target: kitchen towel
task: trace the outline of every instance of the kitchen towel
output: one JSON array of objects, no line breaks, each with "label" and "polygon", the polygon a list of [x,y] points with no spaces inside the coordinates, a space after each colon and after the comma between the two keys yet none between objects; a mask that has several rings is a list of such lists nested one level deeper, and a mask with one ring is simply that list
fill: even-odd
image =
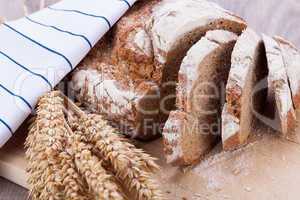
[{"label": "kitchen towel", "polygon": [[32,111],[40,96],[49,91],[65,77],[69,72],[73,70],[97,42],[135,2],[137,0],[63,0],[63,1],[53,5],[31,15],[18,20],[4,23],[0,27],[0,66],[1,70],[0,75],[0,148],[4,145],[28,116]]}]

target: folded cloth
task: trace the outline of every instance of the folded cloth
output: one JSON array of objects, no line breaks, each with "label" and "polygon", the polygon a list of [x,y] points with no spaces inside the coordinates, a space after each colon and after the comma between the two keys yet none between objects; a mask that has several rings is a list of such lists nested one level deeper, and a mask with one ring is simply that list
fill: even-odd
[{"label": "folded cloth", "polygon": [[15,21],[5,23],[0,26],[0,68],[1,66],[0,81],[0,148],[4,145],[31,112],[40,96],[49,91],[66,75],[76,67],[76,66],[96,43],[127,10],[133,5],[136,0],[65,0],[31,15]]}]

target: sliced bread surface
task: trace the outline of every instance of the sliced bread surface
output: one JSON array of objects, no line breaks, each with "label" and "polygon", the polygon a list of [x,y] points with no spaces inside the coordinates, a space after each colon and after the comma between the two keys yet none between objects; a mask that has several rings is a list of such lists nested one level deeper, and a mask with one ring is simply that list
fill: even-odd
[{"label": "sliced bread surface", "polygon": [[292,93],[292,97],[295,109],[299,109],[300,107],[300,53],[298,49],[290,42],[281,37],[275,36],[274,38],[279,44],[287,72],[288,80],[289,80],[290,88]]},{"label": "sliced bread surface", "polygon": [[149,21],[147,28],[149,35],[152,40],[152,44],[154,53],[154,60],[156,67],[156,69],[161,70],[161,79],[160,83],[161,91],[160,95],[161,99],[160,113],[162,122],[167,120],[169,112],[175,109],[176,84],[178,79],[178,72],[183,59],[190,47],[205,35],[207,31],[219,29],[222,30],[227,30],[239,34],[246,28],[246,23],[240,18],[223,9],[214,3],[203,0],[164,0],[157,4],[153,9],[152,17]]},{"label": "sliced bread surface", "polygon": [[167,162],[176,165],[188,165],[193,164],[201,159],[214,145],[217,141],[216,137],[220,136],[221,122],[221,111],[224,101],[222,94],[227,81],[231,63],[231,53],[238,36],[234,33],[223,30],[208,31],[206,36],[196,43],[188,52],[182,63],[179,73],[179,78],[177,90],[177,104],[178,110],[172,112],[164,128],[163,135]]},{"label": "sliced bread surface", "polygon": [[257,114],[262,113],[264,104],[266,100],[267,76],[268,72],[266,56],[262,40],[252,29],[247,28],[242,34],[237,41],[232,54],[230,71],[228,81],[226,88],[226,106],[224,106],[222,117],[222,139],[223,149],[228,150],[235,149],[246,143],[249,135],[253,132],[253,128]]},{"label": "sliced bread surface", "polygon": [[279,131],[282,135],[284,137],[288,139],[290,134],[292,134],[295,128],[296,124],[296,116],[292,100],[291,90],[289,86],[288,78],[281,50],[278,43],[272,38],[263,34],[263,39],[266,51],[269,72],[268,79],[269,90],[268,91],[268,97],[269,101],[275,100],[275,107],[273,108],[275,111],[275,117],[278,117],[279,121]]}]

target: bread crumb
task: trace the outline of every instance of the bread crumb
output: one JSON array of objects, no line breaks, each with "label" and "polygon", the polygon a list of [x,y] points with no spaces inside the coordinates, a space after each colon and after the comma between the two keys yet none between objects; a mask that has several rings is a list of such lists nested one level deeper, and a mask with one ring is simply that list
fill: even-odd
[{"label": "bread crumb", "polygon": [[252,191],[252,188],[250,187],[245,187],[245,191],[250,192]]}]

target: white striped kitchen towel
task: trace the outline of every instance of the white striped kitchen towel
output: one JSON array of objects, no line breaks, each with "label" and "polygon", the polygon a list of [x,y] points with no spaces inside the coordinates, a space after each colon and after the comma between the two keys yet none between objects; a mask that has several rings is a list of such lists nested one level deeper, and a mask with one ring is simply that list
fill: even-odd
[{"label": "white striped kitchen towel", "polygon": [[40,96],[49,91],[82,60],[87,53],[123,14],[133,5],[136,0],[63,0],[63,1],[42,10],[27,17],[14,21],[5,23],[0,26],[0,65],[1,69],[0,76],[0,148],[4,145],[31,112]]}]

